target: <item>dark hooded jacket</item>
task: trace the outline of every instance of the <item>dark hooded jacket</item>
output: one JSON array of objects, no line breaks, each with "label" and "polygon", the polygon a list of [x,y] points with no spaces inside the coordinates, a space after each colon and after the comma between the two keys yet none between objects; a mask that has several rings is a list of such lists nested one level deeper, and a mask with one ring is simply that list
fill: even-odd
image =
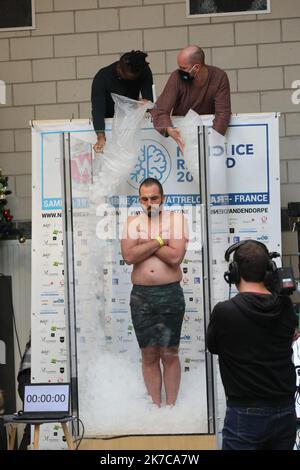
[{"label": "dark hooded jacket", "polygon": [[296,315],[290,298],[286,296],[278,296],[274,294],[260,294],[244,292],[237,295],[231,299],[217,304],[213,310],[207,333],[207,346],[210,352],[219,355],[220,372],[228,403],[235,406],[272,405],[291,403],[294,399],[296,384],[295,369],[292,359],[292,340],[296,325]]}]

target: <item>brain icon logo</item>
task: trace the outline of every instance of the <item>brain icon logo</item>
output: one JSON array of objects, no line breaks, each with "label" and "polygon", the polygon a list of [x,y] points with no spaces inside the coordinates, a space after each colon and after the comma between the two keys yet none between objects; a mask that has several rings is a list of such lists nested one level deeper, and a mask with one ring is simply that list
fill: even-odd
[{"label": "brain icon logo", "polygon": [[151,140],[152,141],[147,140],[143,141],[139,152],[138,161],[130,175],[128,182],[133,188],[138,189],[141,182],[146,178],[151,177],[157,179],[163,184],[169,176],[171,169],[171,159],[169,153],[165,147],[158,142]]}]

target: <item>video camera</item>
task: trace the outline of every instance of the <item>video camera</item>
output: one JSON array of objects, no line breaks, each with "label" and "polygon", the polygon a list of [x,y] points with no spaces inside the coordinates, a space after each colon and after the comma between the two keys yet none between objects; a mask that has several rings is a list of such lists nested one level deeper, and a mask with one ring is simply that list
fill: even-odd
[{"label": "video camera", "polygon": [[[292,295],[295,290],[296,290],[297,286],[294,276],[292,267],[276,267],[274,271],[268,271],[265,281],[266,287],[271,291],[275,292],[280,295]],[[277,253],[278,257],[280,255]]]},{"label": "video camera", "polygon": [[[264,281],[267,289],[280,295],[291,295],[296,290],[297,286],[294,276],[292,267],[278,267],[273,259],[281,256],[278,252],[269,252],[268,248],[262,242],[254,240],[250,241],[262,247],[267,253],[269,260],[265,279]],[[234,259],[230,262],[230,255],[238,250],[242,246],[248,243],[250,240],[243,240],[232,245],[225,251],[225,260],[229,262],[228,269],[224,274],[225,281],[229,284],[239,284],[241,277],[238,264]]]}]

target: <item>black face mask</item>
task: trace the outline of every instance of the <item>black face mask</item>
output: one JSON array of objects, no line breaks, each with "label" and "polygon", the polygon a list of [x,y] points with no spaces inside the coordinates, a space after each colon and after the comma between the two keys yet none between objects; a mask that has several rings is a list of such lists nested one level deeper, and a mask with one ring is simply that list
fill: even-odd
[{"label": "black face mask", "polygon": [[193,80],[195,77],[191,75],[188,71],[185,71],[181,69],[178,69],[178,72],[182,80],[187,81]]},{"label": "black face mask", "polygon": [[195,76],[191,75],[191,73],[194,68],[196,64],[195,63],[189,71],[182,70],[179,67],[178,72],[182,80],[187,81],[194,80]]}]

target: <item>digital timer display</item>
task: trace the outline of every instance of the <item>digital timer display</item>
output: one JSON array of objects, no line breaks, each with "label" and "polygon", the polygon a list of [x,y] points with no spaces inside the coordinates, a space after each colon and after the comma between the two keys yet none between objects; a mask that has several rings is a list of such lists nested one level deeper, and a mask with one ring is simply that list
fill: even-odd
[{"label": "digital timer display", "polygon": [[45,402],[49,403],[54,402],[65,402],[66,400],[66,396],[63,394],[55,394],[53,397],[52,395],[48,393],[49,394],[43,394],[39,395],[35,394],[28,394],[26,398],[26,401],[29,403],[33,403],[40,402],[44,403]]},{"label": "digital timer display", "polygon": [[24,397],[24,412],[29,412],[38,411],[45,412],[43,411],[64,412],[68,413],[69,409],[69,384],[58,384],[30,384],[25,386]]}]

